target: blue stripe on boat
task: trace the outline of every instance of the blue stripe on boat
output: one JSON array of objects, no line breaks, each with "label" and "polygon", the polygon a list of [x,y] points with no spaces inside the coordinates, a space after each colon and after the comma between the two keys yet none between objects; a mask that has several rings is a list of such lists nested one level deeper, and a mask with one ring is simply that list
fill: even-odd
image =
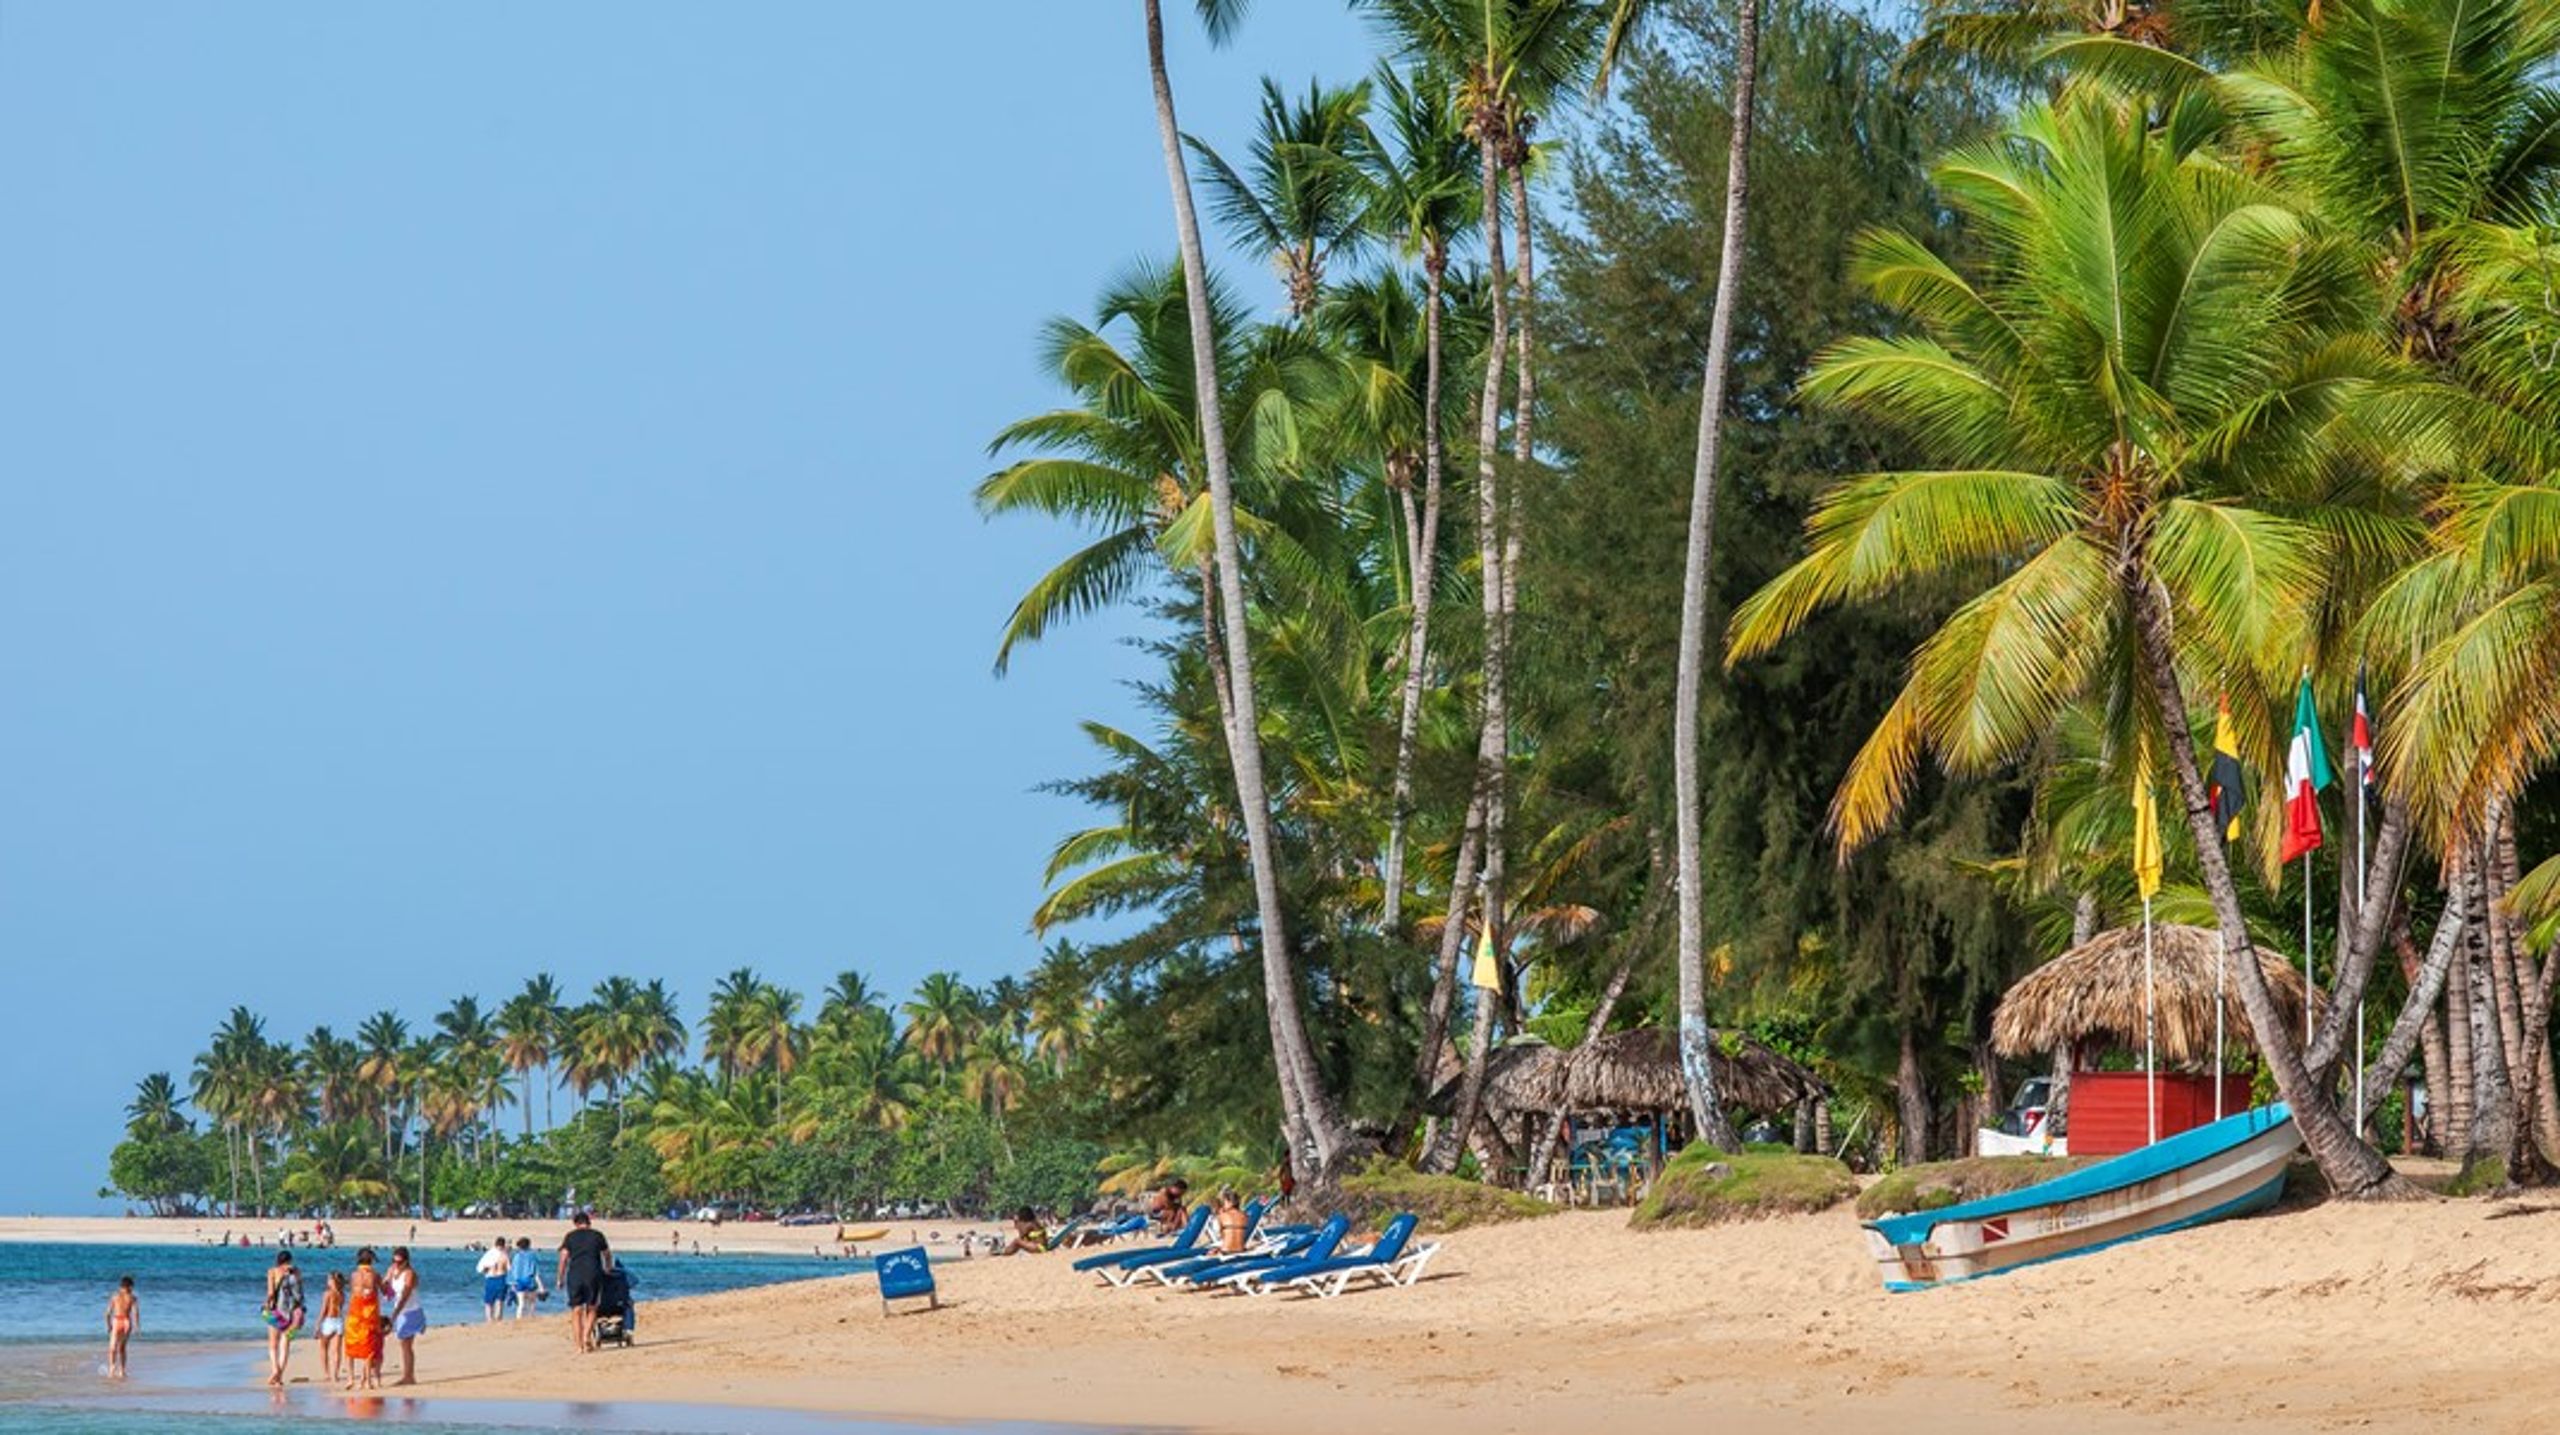
[{"label": "blue stripe on boat", "polygon": [[[1933,1228],[1943,1223],[1990,1219],[2095,1196],[2150,1180],[2244,1144],[2291,1119],[2288,1105],[2277,1102],[2179,1133],[2147,1147],[2024,1188],[1944,1208],[1865,1222],[1894,1246],[1925,1245]],[[2214,1212],[2140,1233],[2151,1234],[2192,1225],[2213,1217],[2233,1213],[2262,1192],[2256,1191]],[[2103,1247],[2093,1246],[2067,1254],[2078,1254]]]},{"label": "blue stripe on boat", "polygon": [[2282,1171],[2242,1197],[2186,1218],[2084,1247],[2063,1251],[1974,1274],[1924,1282],[1885,1280],[1885,1289],[1891,1293],[1909,1293],[2006,1274],[2035,1265],[2086,1255],[2159,1234],[2170,1233],[2272,1206],[2281,1196],[2288,1174]]}]

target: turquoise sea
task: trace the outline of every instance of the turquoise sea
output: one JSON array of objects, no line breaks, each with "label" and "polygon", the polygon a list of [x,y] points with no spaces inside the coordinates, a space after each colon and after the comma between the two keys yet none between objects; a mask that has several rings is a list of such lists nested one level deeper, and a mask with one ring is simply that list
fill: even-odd
[{"label": "turquoise sea", "polygon": [[[355,1421],[397,1425],[412,1435],[485,1435],[541,1429],[686,1435],[812,1435],[816,1432],[879,1432],[917,1428],[766,1410],[620,1404],[505,1403],[394,1396],[358,1403],[304,1387],[273,1395],[259,1388],[264,1356],[256,1314],[273,1248],[0,1243],[0,1432],[22,1435],[275,1435]],[[633,1272],[644,1343],[650,1302],[676,1296],[848,1273],[849,1262],[802,1257],[689,1255],[639,1251],[621,1257]],[[480,1319],[474,1252],[434,1249],[423,1242],[412,1251],[422,1274],[432,1342],[434,1326]],[[99,1378],[106,1294],[124,1273],[134,1275],[143,1308],[130,1388],[111,1389]],[[325,1271],[352,1267],[354,1251],[296,1251],[315,1300]],[[976,1426],[980,1434],[1036,1435],[1035,1426]],[[554,1306],[536,1319],[559,1319]]]}]

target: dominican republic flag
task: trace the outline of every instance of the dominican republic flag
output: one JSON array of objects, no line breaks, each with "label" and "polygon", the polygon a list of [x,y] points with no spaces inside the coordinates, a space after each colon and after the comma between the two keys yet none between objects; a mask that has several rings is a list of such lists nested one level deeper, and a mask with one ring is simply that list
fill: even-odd
[{"label": "dominican republic flag", "polygon": [[2241,814],[2247,803],[2244,770],[2241,763],[2226,695],[2219,702],[2216,721],[2212,763],[2208,778],[2208,793],[2213,817],[2227,842],[2238,839]]},{"label": "dominican republic flag", "polygon": [[2299,687],[2292,735],[2289,743],[2285,792],[2286,826],[2280,861],[2290,862],[2324,845],[2316,794],[2332,785],[2335,779],[2320,731],[2312,690],[2307,675]]},{"label": "dominican republic flag", "polygon": [[2365,666],[2360,662],[2355,685],[2351,738],[2361,794],[2368,802],[2377,795],[2372,729],[2369,713]]}]

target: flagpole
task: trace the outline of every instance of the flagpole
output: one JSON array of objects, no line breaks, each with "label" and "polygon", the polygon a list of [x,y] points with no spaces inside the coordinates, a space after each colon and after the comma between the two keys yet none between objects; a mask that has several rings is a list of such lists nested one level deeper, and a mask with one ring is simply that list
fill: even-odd
[{"label": "flagpole", "polygon": [[2307,850],[2303,857],[2305,970],[2305,1053],[2307,1057],[2313,1036],[2313,994],[2316,990],[2313,972],[2313,905],[2311,855]]},{"label": "flagpole", "polygon": [[[2356,813],[2356,877],[2354,889],[2356,907],[2355,928],[2361,928],[2362,904],[2367,899],[2366,830],[2368,818],[2366,797],[2368,775],[2364,750],[2359,742],[2356,753],[2357,782],[2353,795]],[[2356,1002],[2356,1049],[2354,1067],[2354,1096],[2355,1130],[2359,1139],[2365,1135],[2365,1104],[2361,1094],[2364,1087],[2366,1052],[2364,993],[2359,989]],[[2362,670],[2359,666],[2356,713],[2361,721],[2363,706]],[[2343,928],[2348,920],[2342,900],[2340,921]]]},{"label": "flagpole", "polygon": [[2154,1026],[2154,977],[2152,899],[2146,895],[2143,900],[2145,971],[2145,1064],[2148,1144],[2159,1140],[2156,1071],[2156,1046]]},{"label": "flagpole", "polygon": [[2226,1069],[2224,981],[2227,968],[2227,939],[2218,935],[2218,953],[2216,970],[2214,1106],[2216,1121],[2224,1116],[2224,1094]]}]

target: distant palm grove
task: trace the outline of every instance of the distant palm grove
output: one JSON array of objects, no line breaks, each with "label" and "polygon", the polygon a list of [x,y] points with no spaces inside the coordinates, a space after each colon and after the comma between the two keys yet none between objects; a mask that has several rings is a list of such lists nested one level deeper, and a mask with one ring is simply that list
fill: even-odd
[{"label": "distant palm grove", "polygon": [[[740,970],[717,982],[690,1026],[667,985],[613,979],[574,999],[540,979],[506,1000],[279,1042],[236,1011],[186,1077],[145,1081],[111,1180],[138,1202],[356,1207],[578,1198],[625,1211],[714,1197],[848,1210],[904,1200],[1065,1204],[1165,1168],[1252,1174],[1288,1159],[1314,1192],[1379,1160],[1523,1185],[1550,1157],[1481,1119],[1492,1054],[1525,1037],[1567,1050],[1634,1025],[1676,1031],[1684,1136],[1733,1150],[1750,1118],[1718,1084],[1715,1043],[1760,1038],[1827,1082],[1830,1146],[1878,1165],[1958,1154],[2028,1067],[1993,1054],[1990,1016],[2010,983],[2071,945],[2136,920],[2135,796],[2155,773],[2168,850],[2157,914],[2299,966],[2308,937],[2325,1014],[2310,1034],[2282,1018],[2255,961],[2232,962],[2231,1015],[2337,1193],[2400,1193],[2382,1147],[2441,1150],[2483,1185],[2549,1181],[2560,1144],[2551,1037],[2560,932],[2560,4],[2549,0],[1932,0],[1908,29],[1806,0],[1364,0],[1381,53],[1372,74],[1269,80],[1252,134],[1185,135],[1158,0],[1141,3],[1172,232],[1131,225],[1132,260],[1036,336],[1060,400],[993,433],[981,511],[1070,536],[989,643],[999,673],[1060,627],[1117,606],[1153,617],[1139,723],[1087,723],[1092,766],[1056,783],[1094,815],[1058,841],[1029,925],[1048,950],[1030,976],[974,991],[943,975],[893,1007],[854,972],[807,998]],[[2305,683],[2344,780],[2314,794],[2328,840],[2287,864],[2289,720]],[[1210,270],[1203,221],[1278,280],[1267,311]],[[2221,708],[2250,800],[2227,832],[2209,794]],[[1169,18],[1224,41],[1285,18],[1203,0]],[[2370,786],[2347,715],[2369,693]]]}]

